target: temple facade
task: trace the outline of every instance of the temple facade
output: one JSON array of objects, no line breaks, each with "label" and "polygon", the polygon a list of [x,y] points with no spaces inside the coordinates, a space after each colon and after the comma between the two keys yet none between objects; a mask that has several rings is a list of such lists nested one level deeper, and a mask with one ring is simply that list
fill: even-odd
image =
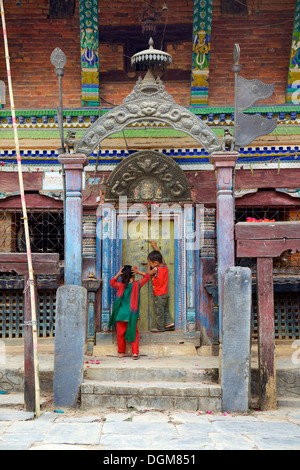
[{"label": "temple facade", "polygon": [[[82,185],[83,218],[82,277],[84,286],[91,280],[97,281],[90,297],[91,310],[89,335],[92,342],[106,333],[115,295],[108,282],[124,264],[133,264],[145,272],[152,239],[156,240],[170,269],[169,283],[171,310],[176,330],[200,339],[198,344],[216,346],[219,340],[218,250],[217,207],[217,178],[211,155],[224,148],[224,132],[233,136],[235,80],[232,70],[234,43],[240,46],[241,77],[275,85],[272,96],[244,111],[248,115],[277,120],[277,126],[270,134],[256,137],[250,145],[239,148],[233,176],[234,223],[300,221],[299,104],[300,74],[299,1],[277,2],[272,1],[198,0],[187,2],[181,0],[128,2],[119,0],[110,3],[99,0],[69,0],[63,3],[53,0],[38,2],[23,0],[19,2],[6,2],[5,8],[14,93],[32,249],[33,253],[59,254],[59,275],[50,275],[39,267],[38,282],[38,330],[41,337],[55,336],[55,305],[57,288],[64,283],[65,252],[63,168],[58,158],[61,151],[58,111],[59,103],[59,83],[49,57],[57,46],[65,53],[67,61],[62,83],[64,142],[66,153],[84,153],[89,158],[84,170]],[[7,84],[4,47],[0,41],[0,266],[0,338],[23,338],[24,275],[7,269],[1,256],[26,252],[9,94]],[[275,339],[280,340],[297,340],[300,335],[300,255],[287,250],[273,259]],[[146,71],[142,65],[131,63],[131,57],[148,48],[150,36],[157,50],[163,50],[172,56],[172,64],[157,70],[154,81],[145,80]],[[253,281],[252,336],[257,339],[256,258],[235,256],[235,265],[251,266]],[[152,290],[149,283],[142,300],[140,331],[148,331],[154,326]]]}]

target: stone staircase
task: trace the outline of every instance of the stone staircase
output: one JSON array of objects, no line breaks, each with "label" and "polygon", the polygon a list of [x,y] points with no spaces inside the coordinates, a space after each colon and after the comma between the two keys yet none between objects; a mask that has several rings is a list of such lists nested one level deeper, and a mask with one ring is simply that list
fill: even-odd
[{"label": "stone staircase", "polygon": [[[107,335],[95,346],[93,356],[86,356],[85,363],[84,381],[81,388],[81,408],[137,408],[174,409],[178,407],[190,411],[197,410],[210,411],[219,410],[221,406],[221,390],[219,384],[219,358],[211,355],[209,346],[199,346],[200,340],[194,333],[186,333],[179,335],[176,331],[159,334],[143,334],[141,342],[141,359],[135,362],[130,356],[119,360],[114,337]],[[23,403],[24,381],[24,347],[23,340],[7,339],[5,343],[6,351],[6,359],[4,364],[0,364],[0,407],[19,406]],[[276,346],[277,392],[278,406],[300,408],[300,366],[292,363],[292,343]],[[53,391],[54,339],[39,338],[39,362],[41,397],[50,397]],[[257,351],[253,346],[251,381],[251,404],[257,409],[258,387]]]},{"label": "stone staircase", "polygon": [[218,382],[218,358],[199,356],[198,351],[200,344],[200,333],[169,332],[167,333],[141,333],[140,338],[140,359],[136,362],[132,358],[128,349],[128,356],[121,359],[117,357],[116,341],[114,336],[108,336],[103,333],[97,337],[97,344],[94,348],[93,357],[86,366],[84,381],[81,387],[81,409],[87,409],[91,408],[106,409],[114,408],[120,410],[133,409],[151,409],[167,411],[179,410],[194,411],[221,411],[221,388]]}]

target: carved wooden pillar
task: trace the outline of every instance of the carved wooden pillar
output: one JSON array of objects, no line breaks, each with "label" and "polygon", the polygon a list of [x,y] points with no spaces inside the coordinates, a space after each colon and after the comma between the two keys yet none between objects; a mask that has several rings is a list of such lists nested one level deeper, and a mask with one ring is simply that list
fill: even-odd
[{"label": "carved wooden pillar", "polygon": [[64,154],[59,157],[60,164],[64,165],[66,176],[66,203],[65,208],[66,212],[65,217],[66,222],[65,231],[65,281],[66,285],[82,285],[82,242],[83,236],[82,232],[83,220],[83,212],[81,195],[82,193],[82,175],[84,167],[88,161],[86,155],[76,154]]},{"label": "carved wooden pillar", "polygon": [[258,341],[260,396],[260,410],[269,410],[276,409],[277,405],[276,386],[275,344],[274,331],[274,300],[273,277],[273,258],[257,258],[257,285],[258,317],[258,333],[259,337]]},{"label": "carved wooden pillar", "polygon": [[233,152],[219,151],[211,154],[211,161],[215,168],[217,180],[217,209],[216,216],[217,238],[218,281],[219,301],[219,313],[220,335],[222,337],[222,320],[224,296],[224,291],[225,269],[235,266],[235,251],[234,228],[234,206],[233,183],[233,170],[239,155],[238,152]]}]

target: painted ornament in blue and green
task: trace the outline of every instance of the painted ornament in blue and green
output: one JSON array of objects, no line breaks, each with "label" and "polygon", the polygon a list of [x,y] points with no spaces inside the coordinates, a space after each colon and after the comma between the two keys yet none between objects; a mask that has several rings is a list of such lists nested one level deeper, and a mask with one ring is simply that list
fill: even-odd
[{"label": "painted ornament in blue and green", "polygon": [[286,102],[291,103],[298,105],[300,104],[300,0],[297,0],[295,8],[295,13],[291,47],[289,69],[288,80],[286,96]]},{"label": "painted ornament in blue and green", "polygon": [[213,0],[194,0],[193,25],[193,35],[192,58],[191,89],[191,106],[208,105],[208,87],[209,71],[210,49],[211,26],[212,20],[212,12]]},{"label": "painted ornament in blue and green", "polygon": [[81,47],[81,64],[82,86],[82,106],[99,106],[99,60],[98,17],[98,0],[79,0],[80,35]]}]

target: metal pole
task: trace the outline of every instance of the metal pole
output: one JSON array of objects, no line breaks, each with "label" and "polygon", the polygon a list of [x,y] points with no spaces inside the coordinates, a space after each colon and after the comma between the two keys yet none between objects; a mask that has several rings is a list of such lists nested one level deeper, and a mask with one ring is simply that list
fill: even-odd
[{"label": "metal pole", "polygon": [[4,40],[6,64],[9,90],[11,109],[15,143],[17,159],[19,182],[23,215],[26,246],[28,266],[28,282],[24,289],[30,289],[31,317],[33,348],[34,379],[35,395],[35,411],[36,417],[40,417],[40,395],[39,376],[38,355],[37,332],[36,296],[32,258],[29,229],[24,186],[21,160],[18,135],[16,120],[14,99],[11,75],[8,41],[5,18],[3,0],[0,0],[0,4],[2,24]]},{"label": "metal pole", "polygon": [[[236,145],[238,124],[237,126],[238,106],[238,74],[241,70],[241,66],[239,63],[240,53],[240,49],[239,44],[235,44],[234,48],[233,57],[234,63],[232,67],[232,70],[235,75],[235,89],[234,94],[235,92],[234,105],[234,150],[239,151],[239,147]],[[233,215],[234,221],[236,220],[235,211],[235,186],[236,166],[233,170],[232,181],[233,203]]]},{"label": "metal pole", "polygon": [[[237,96],[238,76],[238,72],[239,74],[241,70],[241,66],[239,63],[240,53],[240,49],[239,44],[235,44],[234,48],[233,57],[234,63],[232,67],[232,71],[235,75],[235,91],[234,112],[234,137],[236,142],[237,134],[237,125],[238,105]],[[234,149],[238,151],[239,147],[238,150],[235,145]]]},{"label": "metal pole", "polygon": [[[64,53],[60,48],[55,48],[52,53],[50,59],[55,68],[55,72],[58,77],[59,81],[59,100],[58,119],[59,128],[61,143],[61,148],[60,153],[65,153],[64,140],[63,112],[63,105],[62,82],[62,78],[64,75],[64,68],[67,62],[66,57]],[[65,227],[66,215],[66,192],[65,173],[65,169],[62,163],[62,173],[63,195],[63,201],[64,223]]]}]

